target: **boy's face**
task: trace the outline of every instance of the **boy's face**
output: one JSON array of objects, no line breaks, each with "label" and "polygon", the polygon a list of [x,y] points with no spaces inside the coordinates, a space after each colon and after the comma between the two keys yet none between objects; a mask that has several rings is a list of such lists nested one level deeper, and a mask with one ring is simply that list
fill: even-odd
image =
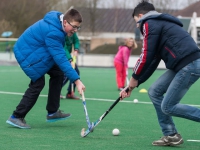
[{"label": "boy's face", "polygon": [[67,36],[71,36],[76,32],[81,29],[80,28],[81,23],[74,21],[68,22],[70,21],[64,20],[63,24],[65,32],[67,33]]},{"label": "boy's face", "polygon": [[143,15],[144,14],[139,14],[138,16],[134,16],[134,19],[137,24],[137,29],[139,27],[139,23],[137,23],[141,18]]}]

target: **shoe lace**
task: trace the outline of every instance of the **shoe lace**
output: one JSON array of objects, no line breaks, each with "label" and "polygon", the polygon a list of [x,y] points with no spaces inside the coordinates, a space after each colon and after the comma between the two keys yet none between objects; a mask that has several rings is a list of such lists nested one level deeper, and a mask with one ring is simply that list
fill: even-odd
[{"label": "shoe lace", "polygon": [[[166,142],[166,143],[170,141],[170,136],[164,136],[160,139],[165,142]],[[173,135],[171,139],[174,137]]]},{"label": "shoe lace", "polygon": [[19,118],[25,125],[26,123],[26,122],[24,118]]},{"label": "shoe lace", "polygon": [[62,110],[58,110],[59,115],[60,114],[64,113],[64,111]]},{"label": "shoe lace", "polygon": [[164,136],[160,138],[161,141],[166,142],[167,140],[167,136]]}]

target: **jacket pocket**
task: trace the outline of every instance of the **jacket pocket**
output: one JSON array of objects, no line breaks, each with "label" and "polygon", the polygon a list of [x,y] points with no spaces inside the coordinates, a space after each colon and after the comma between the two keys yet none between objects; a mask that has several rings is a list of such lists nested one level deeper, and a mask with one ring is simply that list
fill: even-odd
[{"label": "jacket pocket", "polygon": [[28,68],[42,61],[41,59],[37,61],[28,65]]},{"label": "jacket pocket", "polygon": [[191,73],[192,76],[200,77],[200,74],[195,73]]},{"label": "jacket pocket", "polygon": [[165,50],[167,50],[173,58],[176,58],[176,56],[169,48],[165,46]]}]

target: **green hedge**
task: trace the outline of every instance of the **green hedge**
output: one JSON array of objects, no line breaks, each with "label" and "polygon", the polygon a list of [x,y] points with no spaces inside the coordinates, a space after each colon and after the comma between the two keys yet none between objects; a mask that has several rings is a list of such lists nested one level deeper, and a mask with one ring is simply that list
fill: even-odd
[{"label": "green hedge", "polygon": [[15,43],[15,41],[7,41],[9,42],[5,41],[0,41],[0,52],[11,51],[13,51],[13,47]]}]

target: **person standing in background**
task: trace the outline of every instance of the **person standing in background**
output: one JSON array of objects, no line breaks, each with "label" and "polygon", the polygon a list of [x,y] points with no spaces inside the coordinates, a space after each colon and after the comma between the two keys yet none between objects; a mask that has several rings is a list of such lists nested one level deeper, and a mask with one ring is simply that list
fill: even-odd
[{"label": "person standing in background", "polygon": [[123,45],[119,46],[118,51],[114,58],[114,66],[116,70],[116,78],[117,86],[119,91],[123,90],[123,89],[125,86],[126,77],[128,74],[128,64],[129,58],[131,54],[132,50],[137,48],[137,44],[133,38],[128,38],[127,40],[126,38],[125,45]]},{"label": "person standing in background", "polygon": [[[65,39],[65,44],[64,48],[66,52],[67,59],[71,62],[72,67],[74,68],[78,75],[80,75],[80,72],[76,63],[76,59],[79,51],[80,44],[79,39],[76,33],[73,34],[73,35],[69,37],[67,35]],[[66,98],[69,99],[74,99],[79,100],[80,98],[76,96],[75,96],[74,92],[75,94],[75,89],[76,85],[70,81],[67,91]],[[68,79],[65,75],[63,82],[63,87],[65,86],[68,81]],[[64,96],[60,95],[60,98],[63,99],[64,99]],[[74,48],[73,52],[72,49],[72,48]]]}]

